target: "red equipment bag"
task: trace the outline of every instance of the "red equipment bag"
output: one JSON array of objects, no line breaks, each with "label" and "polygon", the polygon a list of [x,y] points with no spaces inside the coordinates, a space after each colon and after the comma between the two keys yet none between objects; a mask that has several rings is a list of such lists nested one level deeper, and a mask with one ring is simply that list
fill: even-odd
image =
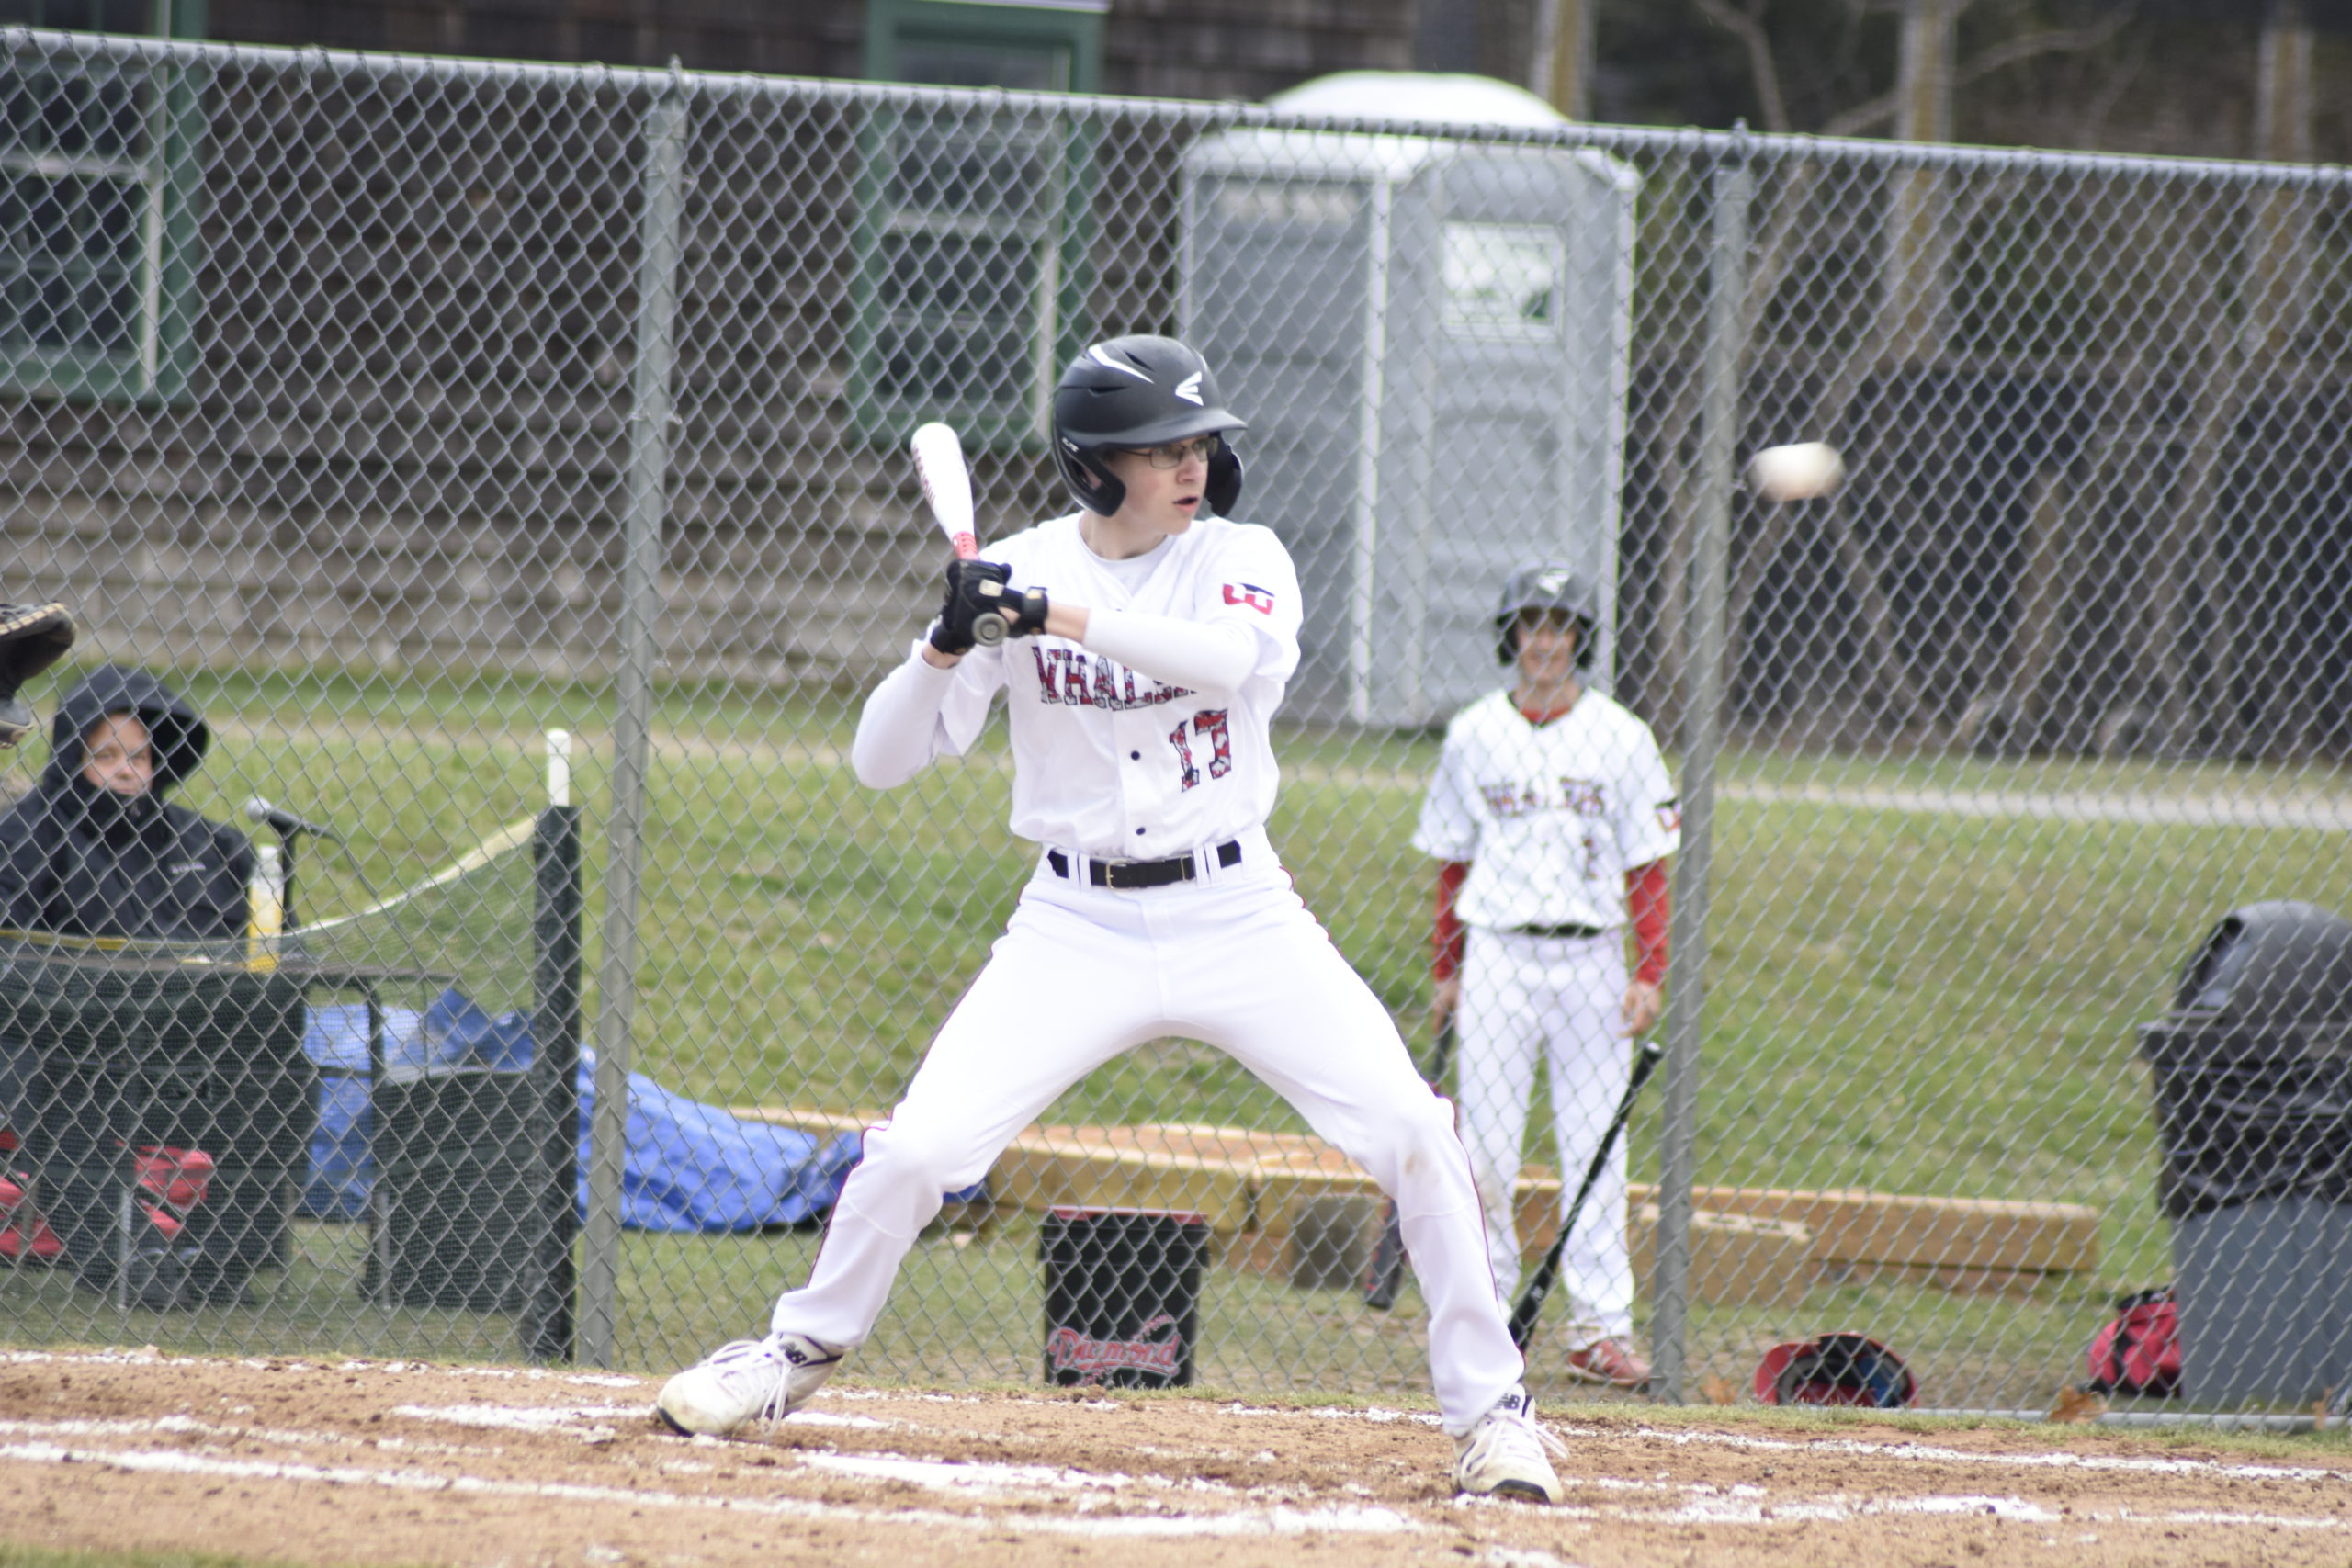
[{"label": "red equipment bag", "polygon": [[0,1262],[35,1261],[51,1262],[62,1253],[62,1244],[42,1216],[28,1213],[24,1207],[25,1190],[18,1179],[23,1173],[0,1176]]},{"label": "red equipment bag", "polygon": [[2177,1311],[2172,1288],[2167,1286],[2120,1297],[2116,1303],[2120,1314],[2097,1331],[2086,1356],[2090,1388],[2100,1393],[2172,1396],[2178,1393],[2182,1368]]},{"label": "red equipment bag", "polygon": [[[204,1152],[166,1145],[145,1145],[136,1150],[134,1165],[136,1186],[145,1195],[139,1206],[167,1243],[178,1239],[188,1213],[206,1200],[217,1164]],[[28,1178],[24,1172],[0,1172],[0,1261],[54,1261],[63,1253],[62,1244],[43,1216],[30,1211],[25,1201]],[[18,1145],[13,1134],[0,1128],[0,1153],[14,1152]]]}]

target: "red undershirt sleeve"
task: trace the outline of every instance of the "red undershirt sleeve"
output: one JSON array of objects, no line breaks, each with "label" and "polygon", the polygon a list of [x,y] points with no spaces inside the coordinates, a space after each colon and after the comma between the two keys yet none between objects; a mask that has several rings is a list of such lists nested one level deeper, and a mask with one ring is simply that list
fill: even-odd
[{"label": "red undershirt sleeve", "polygon": [[1460,974],[1466,949],[1466,931],[1456,912],[1456,898],[1469,871],[1468,863],[1449,861],[1441,863],[1435,903],[1432,953],[1432,976],[1442,982],[1454,978]]},{"label": "red undershirt sleeve", "polygon": [[1630,869],[1625,874],[1628,906],[1635,938],[1635,979],[1653,985],[1662,984],[1668,968],[1670,925],[1670,885],[1664,859]]}]

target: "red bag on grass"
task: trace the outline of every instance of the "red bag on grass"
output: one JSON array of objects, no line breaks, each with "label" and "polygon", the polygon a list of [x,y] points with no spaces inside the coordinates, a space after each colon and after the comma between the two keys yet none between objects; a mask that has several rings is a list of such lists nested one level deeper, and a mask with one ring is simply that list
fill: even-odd
[{"label": "red bag on grass", "polygon": [[2179,1344],[2177,1310],[2172,1288],[2167,1286],[2118,1298],[2119,1315],[2098,1331],[2086,1354],[2090,1387],[2100,1393],[2170,1397],[2178,1392],[2182,1366]]}]

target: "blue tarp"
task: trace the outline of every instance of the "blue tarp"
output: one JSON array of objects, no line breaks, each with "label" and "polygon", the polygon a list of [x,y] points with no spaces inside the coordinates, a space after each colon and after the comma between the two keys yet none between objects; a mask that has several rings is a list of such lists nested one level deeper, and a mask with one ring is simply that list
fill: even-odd
[{"label": "blue tarp", "polygon": [[[844,1133],[827,1139],[738,1117],[665,1090],[646,1076],[631,1074],[622,1194],[622,1224],[632,1229],[674,1232],[740,1232],[811,1221],[830,1209],[861,1155],[861,1134]],[[355,1004],[312,1008],[305,1035],[305,1051],[322,1069],[318,1120],[302,1212],[322,1218],[356,1218],[365,1213],[373,1171],[369,1154],[368,1057],[366,1007]],[[462,1066],[520,1071],[532,1058],[527,1016],[514,1011],[493,1018],[452,989],[424,1010],[384,1010],[386,1077],[410,1077]],[[589,1134],[594,1097],[593,1053],[584,1052],[579,1073],[580,1202],[584,1214]]]}]

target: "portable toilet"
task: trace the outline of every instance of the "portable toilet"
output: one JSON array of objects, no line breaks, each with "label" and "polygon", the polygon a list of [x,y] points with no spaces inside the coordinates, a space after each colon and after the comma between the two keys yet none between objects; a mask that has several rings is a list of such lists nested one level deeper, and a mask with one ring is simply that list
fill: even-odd
[{"label": "portable toilet", "polygon": [[1224,401],[1248,421],[1240,518],[1274,527],[1296,560],[1306,601],[1302,663],[1284,709],[1293,717],[1391,727],[1436,723],[1498,681],[1491,614],[1504,580],[1518,565],[1565,562],[1590,581],[1602,609],[1592,681],[1608,689],[1613,643],[1616,556],[1628,369],[1636,173],[1595,151],[1469,138],[1473,127],[1547,128],[1566,122],[1544,102],[1514,85],[1477,76],[1362,72],[1315,80],[1268,100],[1286,115],[1429,126],[1428,134],[1246,128],[1201,139],[1182,162],[1182,331],[1215,367]]}]

